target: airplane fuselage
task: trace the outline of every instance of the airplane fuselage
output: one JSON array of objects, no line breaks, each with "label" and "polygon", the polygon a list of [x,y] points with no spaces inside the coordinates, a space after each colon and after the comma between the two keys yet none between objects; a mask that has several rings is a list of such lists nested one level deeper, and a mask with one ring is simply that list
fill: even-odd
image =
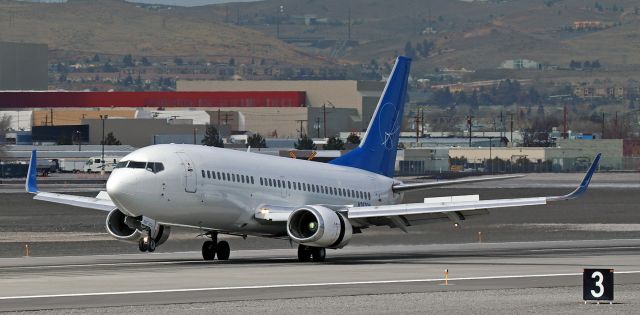
[{"label": "airplane fuselage", "polygon": [[[362,206],[400,203],[402,196],[391,189],[395,181],[391,178],[354,168],[233,150],[194,145],[157,145],[140,149],[124,157],[121,163],[130,162],[114,170],[107,183],[107,192],[121,211],[132,216],[146,216],[165,224],[198,227],[204,230],[216,230],[240,234],[259,235],[286,235],[283,225],[264,224],[253,217],[261,207],[273,205],[295,208],[306,205],[335,205],[341,207],[345,205]],[[152,164],[141,165],[148,162],[162,164],[162,170],[154,172]]]}]

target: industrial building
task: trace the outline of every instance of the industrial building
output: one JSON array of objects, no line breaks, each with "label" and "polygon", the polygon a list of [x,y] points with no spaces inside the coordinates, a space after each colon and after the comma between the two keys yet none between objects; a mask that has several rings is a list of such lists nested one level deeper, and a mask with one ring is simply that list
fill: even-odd
[{"label": "industrial building", "polygon": [[178,80],[177,85],[177,91],[225,91],[240,92],[259,91],[263,92],[278,91],[297,91],[304,92],[305,98],[305,107],[295,108],[280,108],[276,111],[265,108],[225,108],[225,110],[242,112],[246,119],[246,129],[263,134],[294,138],[298,137],[301,132],[309,135],[322,137],[336,135],[342,131],[360,131],[366,129],[374,111],[384,86],[384,82],[347,80],[325,81],[201,81]]},{"label": "industrial building", "polygon": [[11,90],[47,90],[48,74],[48,46],[44,44],[0,42],[0,90],[4,91]]}]

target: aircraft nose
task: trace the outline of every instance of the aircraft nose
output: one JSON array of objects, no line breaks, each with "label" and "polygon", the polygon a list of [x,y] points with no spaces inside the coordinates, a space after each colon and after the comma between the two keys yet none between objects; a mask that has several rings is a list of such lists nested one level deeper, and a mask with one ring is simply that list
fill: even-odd
[{"label": "aircraft nose", "polygon": [[120,171],[115,171],[109,178],[106,185],[106,189],[109,196],[119,209],[122,211],[132,212],[128,208],[134,200],[137,183],[135,176],[132,174],[124,174]]}]

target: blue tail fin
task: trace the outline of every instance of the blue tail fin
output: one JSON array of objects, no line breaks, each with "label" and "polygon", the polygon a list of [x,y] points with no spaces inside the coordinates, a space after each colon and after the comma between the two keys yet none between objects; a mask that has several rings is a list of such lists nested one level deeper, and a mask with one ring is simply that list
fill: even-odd
[{"label": "blue tail fin", "polygon": [[352,167],[369,171],[389,177],[393,176],[399,136],[402,123],[407,90],[407,81],[410,68],[411,58],[399,56],[381,97],[365,135],[359,147],[344,155],[330,162],[332,164]]},{"label": "blue tail fin", "polygon": [[28,193],[36,193],[38,192],[37,181],[37,154],[36,150],[32,150],[27,176],[25,184],[25,188]]}]

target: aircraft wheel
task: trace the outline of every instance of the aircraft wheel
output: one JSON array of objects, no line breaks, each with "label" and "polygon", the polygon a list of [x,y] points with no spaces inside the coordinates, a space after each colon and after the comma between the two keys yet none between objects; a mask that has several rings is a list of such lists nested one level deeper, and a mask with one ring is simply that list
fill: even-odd
[{"label": "aircraft wheel", "polygon": [[311,250],[312,261],[315,262],[324,262],[326,257],[326,249],[321,247],[312,247]]},{"label": "aircraft wheel", "polygon": [[207,261],[212,260],[215,258],[216,251],[216,247],[214,242],[212,241],[207,241],[203,243],[202,249],[202,253],[203,259]]},{"label": "aircraft wheel", "polygon": [[230,247],[227,241],[219,241],[216,249],[218,260],[228,260],[230,255]]},{"label": "aircraft wheel", "polygon": [[311,261],[312,252],[310,247],[300,244],[299,243],[298,250],[298,260],[301,262],[307,262]]},{"label": "aircraft wheel", "polygon": [[150,252],[154,252],[156,249],[156,244],[155,240],[151,239],[150,239],[148,243],[148,246],[147,251]]},{"label": "aircraft wheel", "polygon": [[139,250],[142,252],[147,252],[149,248],[149,243],[147,238],[146,237],[139,240]]}]

